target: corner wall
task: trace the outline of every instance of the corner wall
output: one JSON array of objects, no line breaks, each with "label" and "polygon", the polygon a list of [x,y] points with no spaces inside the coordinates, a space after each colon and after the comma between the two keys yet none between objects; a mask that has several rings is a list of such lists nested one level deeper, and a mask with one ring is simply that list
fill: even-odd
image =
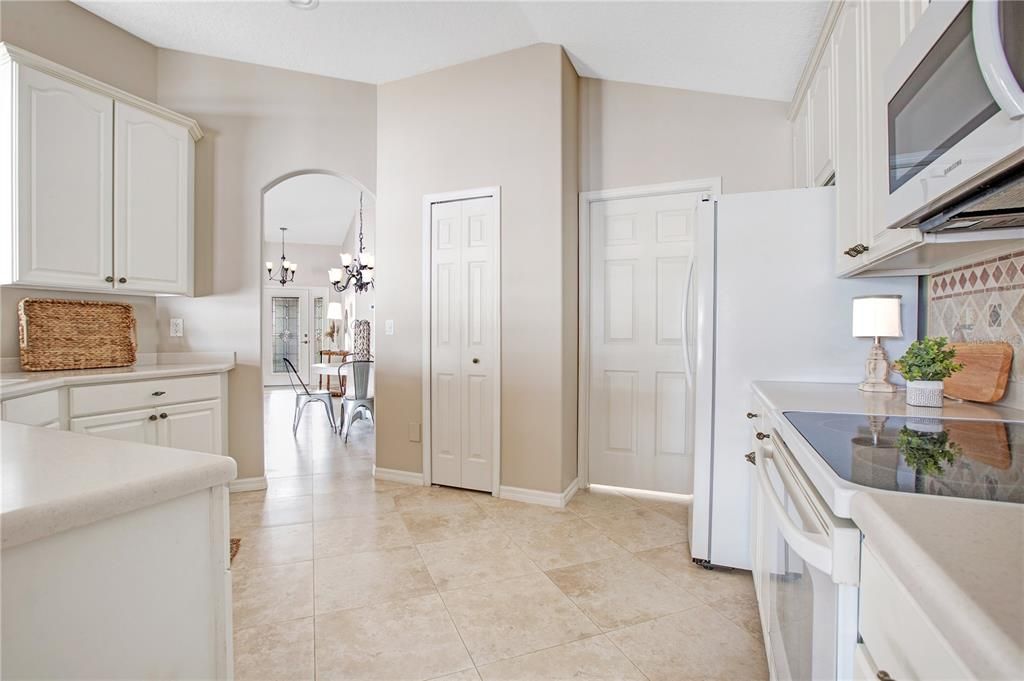
[{"label": "corner wall", "polygon": [[566,441],[571,430],[573,467],[575,463],[575,409],[572,424],[564,424],[566,395],[575,395],[575,365],[567,367],[566,300],[575,299],[575,276],[566,276],[566,259],[577,256],[565,252],[566,194],[576,201],[571,171],[563,175],[563,144],[563,51],[558,45],[536,45],[378,86],[377,320],[394,319],[396,333],[377,337],[376,408],[381,426],[377,434],[377,463],[380,467],[419,472],[422,468],[422,443],[408,441],[408,424],[421,424],[422,350],[422,201],[426,194],[497,185],[502,187],[502,446],[501,485],[561,493]]}]

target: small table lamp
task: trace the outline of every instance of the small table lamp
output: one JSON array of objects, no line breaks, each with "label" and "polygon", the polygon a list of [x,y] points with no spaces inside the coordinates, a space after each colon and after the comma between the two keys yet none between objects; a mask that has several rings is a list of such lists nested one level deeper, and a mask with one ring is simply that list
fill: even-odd
[{"label": "small table lamp", "polygon": [[858,297],[853,299],[852,336],[874,338],[874,342],[865,365],[866,379],[858,386],[861,391],[891,393],[896,391],[896,387],[888,381],[890,367],[887,355],[880,342],[881,337],[902,337],[900,308],[902,296],[896,295]]}]

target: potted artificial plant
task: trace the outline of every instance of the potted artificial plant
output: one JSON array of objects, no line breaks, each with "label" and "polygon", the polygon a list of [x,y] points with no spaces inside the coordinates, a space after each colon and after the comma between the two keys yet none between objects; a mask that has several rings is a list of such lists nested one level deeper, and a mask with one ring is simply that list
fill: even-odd
[{"label": "potted artificial plant", "polygon": [[955,360],[956,350],[948,345],[945,337],[927,337],[913,342],[902,357],[894,363],[895,370],[902,375],[907,382],[906,403],[913,406],[932,407],[941,407],[943,396],[943,380],[964,367]]}]

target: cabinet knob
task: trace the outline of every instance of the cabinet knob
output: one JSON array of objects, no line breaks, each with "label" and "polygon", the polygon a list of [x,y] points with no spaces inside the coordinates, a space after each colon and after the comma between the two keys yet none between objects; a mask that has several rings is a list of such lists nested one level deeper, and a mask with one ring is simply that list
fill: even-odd
[{"label": "cabinet knob", "polygon": [[887,671],[881,670],[877,672],[876,677],[879,681],[895,681]]},{"label": "cabinet knob", "polygon": [[762,432],[757,432],[755,437],[759,440],[762,440],[769,439],[770,435],[767,434]]},{"label": "cabinet knob", "polygon": [[478,364],[480,363],[480,359],[478,358],[473,358],[472,361],[473,364]]},{"label": "cabinet knob", "polygon": [[746,461],[752,465],[756,465],[756,455],[753,451],[746,454],[745,457]]},{"label": "cabinet knob", "polygon": [[757,418],[759,415],[755,413],[749,412],[746,413],[746,418],[751,419]]},{"label": "cabinet knob", "polygon": [[156,391],[152,393],[152,396],[156,396],[157,397],[162,396],[167,393],[164,392],[166,391]]},{"label": "cabinet knob", "polygon": [[113,276],[107,276],[106,278],[105,276],[105,281],[108,283],[113,283],[114,279]]},{"label": "cabinet knob", "polygon": [[166,413],[161,413],[159,416],[160,419],[164,419],[168,418],[168,414]]},{"label": "cabinet knob", "polygon": [[156,421],[157,419],[157,417],[154,413],[153,415],[151,415],[147,418],[151,421]]},{"label": "cabinet knob", "polygon": [[127,283],[127,279],[124,277],[120,277],[117,282],[122,284]]}]

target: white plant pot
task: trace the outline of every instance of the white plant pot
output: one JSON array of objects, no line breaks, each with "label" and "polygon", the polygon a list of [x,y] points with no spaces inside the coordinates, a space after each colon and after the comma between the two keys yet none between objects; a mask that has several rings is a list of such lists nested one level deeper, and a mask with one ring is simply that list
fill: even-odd
[{"label": "white plant pot", "polygon": [[943,404],[943,381],[907,381],[906,400],[908,405],[923,407],[941,408]]}]

